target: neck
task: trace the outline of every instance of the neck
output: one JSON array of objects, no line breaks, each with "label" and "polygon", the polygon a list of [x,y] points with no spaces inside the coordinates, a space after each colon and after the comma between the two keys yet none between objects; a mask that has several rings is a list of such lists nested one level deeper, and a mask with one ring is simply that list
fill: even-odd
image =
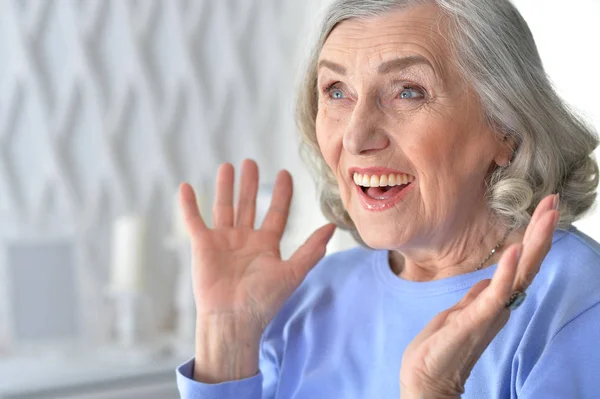
[{"label": "neck", "polygon": [[[446,245],[439,245],[435,248],[430,246],[421,246],[417,245],[390,251],[389,260],[393,272],[403,279],[411,281],[427,281],[440,279],[473,272],[490,253],[506,234],[507,228],[499,223],[486,223],[487,229],[469,227],[460,234],[456,234],[445,240]],[[482,269],[494,264],[500,259],[505,249],[514,243],[522,241],[524,230],[517,230],[510,233],[506,238],[503,245],[482,265]]]}]

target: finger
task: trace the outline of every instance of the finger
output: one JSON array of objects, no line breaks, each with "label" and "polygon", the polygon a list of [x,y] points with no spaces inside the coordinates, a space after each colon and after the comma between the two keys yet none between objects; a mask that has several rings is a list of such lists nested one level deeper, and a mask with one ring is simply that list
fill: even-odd
[{"label": "finger", "polygon": [[524,241],[530,237],[532,232],[540,219],[545,213],[553,208],[553,204],[556,197],[556,195],[548,195],[541,200],[534,211],[534,212],[528,225],[528,229],[526,231],[524,237]]},{"label": "finger", "polygon": [[259,177],[257,164],[251,160],[245,160],[242,165],[240,183],[240,190],[237,203],[236,212],[236,217],[235,226],[244,227],[254,228],[256,208],[256,199],[258,188]]},{"label": "finger", "polygon": [[531,283],[538,272],[544,259],[551,247],[552,243],[553,233],[555,229],[555,224],[559,216],[557,211],[551,211],[542,216],[537,223],[528,240],[524,245],[519,268],[513,286],[513,290],[525,290]]},{"label": "finger", "polygon": [[[410,345],[417,346],[422,342],[439,330],[445,325],[454,321],[461,314],[461,310],[469,305],[488,287],[491,282],[490,278],[480,281],[470,288],[463,298],[452,307],[444,311],[437,314],[421,331],[412,341]],[[467,327],[466,323],[459,323],[462,328]]]},{"label": "finger", "polygon": [[196,197],[193,189],[188,183],[182,183],[179,188],[179,204],[182,218],[186,227],[188,234],[193,235],[198,234],[198,233],[207,229],[198,208]]},{"label": "finger", "polygon": [[515,244],[506,249],[499,262],[498,267],[493,277],[488,290],[480,305],[483,307],[483,317],[486,317],[499,311],[505,309],[505,305],[513,290],[513,285],[521,255],[522,248],[522,244]]},{"label": "finger", "polygon": [[490,279],[486,279],[480,281],[471,287],[468,292],[464,295],[462,299],[453,306],[448,309],[448,313],[446,322],[449,323],[453,321],[460,313],[462,309],[470,305],[489,285],[491,281]]},{"label": "finger", "polygon": [[274,232],[281,238],[285,228],[289,214],[289,210],[293,192],[293,185],[291,175],[286,171],[282,171],[278,173],[273,191],[270,207],[268,211],[262,226],[261,229]]},{"label": "finger", "polygon": [[490,285],[491,281],[490,279],[484,279],[472,286],[462,299],[450,309],[457,310],[462,309],[470,304],[474,300]]},{"label": "finger", "polygon": [[234,174],[234,166],[228,163],[224,163],[219,168],[217,173],[215,201],[213,207],[213,224],[215,228],[220,227],[229,227],[233,226],[233,196]]},{"label": "finger", "polygon": [[557,195],[549,195],[542,199],[536,208],[529,223],[524,236],[523,241],[526,242],[531,236],[532,232],[539,221],[544,215],[546,212],[553,209],[554,201],[559,201],[558,193]]},{"label": "finger", "polygon": [[297,283],[301,282],[308,273],[318,262],[325,254],[326,250],[326,246],[332,237],[336,227],[334,224],[327,224],[315,231],[302,246],[295,251],[287,262],[288,267],[292,268],[295,279]]}]

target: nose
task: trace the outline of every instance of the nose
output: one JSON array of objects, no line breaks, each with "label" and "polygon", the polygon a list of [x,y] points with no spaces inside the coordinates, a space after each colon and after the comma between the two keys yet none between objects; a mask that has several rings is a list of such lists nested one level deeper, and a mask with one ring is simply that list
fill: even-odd
[{"label": "nose", "polygon": [[384,149],[389,146],[390,142],[388,135],[382,125],[383,119],[381,113],[376,104],[366,100],[360,100],[353,110],[351,118],[343,137],[343,145],[344,149],[353,155],[366,155]]}]

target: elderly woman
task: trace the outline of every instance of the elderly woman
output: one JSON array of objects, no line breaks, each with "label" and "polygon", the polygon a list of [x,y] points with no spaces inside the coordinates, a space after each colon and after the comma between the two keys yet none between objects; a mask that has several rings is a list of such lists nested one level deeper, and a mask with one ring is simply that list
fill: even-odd
[{"label": "elderly woman", "polygon": [[[218,171],[212,229],[207,228],[197,209],[193,191],[186,183],[180,187],[181,205],[192,241],[194,290],[197,308],[196,358],[178,368],[178,383],[182,398],[299,398],[561,398],[600,398],[600,246],[570,225],[593,205],[599,169],[591,154],[598,143],[596,135],[571,113],[550,87],[528,26],[508,0],[338,0],[329,7],[300,95],[298,116],[305,152],[318,176],[323,211],[333,224],[320,228],[287,261],[280,258],[279,247],[293,190],[289,173],[278,174],[269,213],[259,230],[254,228],[258,172],[256,164],[247,160],[242,166],[239,199],[233,206],[234,167],[225,163]],[[364,246],[321,259],[335,226],[350,230]]]}]

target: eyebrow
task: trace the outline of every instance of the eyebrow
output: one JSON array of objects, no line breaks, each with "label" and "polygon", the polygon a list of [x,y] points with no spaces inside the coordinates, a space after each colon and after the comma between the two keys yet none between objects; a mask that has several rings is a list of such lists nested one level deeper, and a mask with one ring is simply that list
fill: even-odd
[{"label": "eyebrow", "polygon": [[[430,62],[425,57],[414,55],[416,56],[408,56],[387,61],[378,66],[377,72],[380,74],[386,74],[398,70],[402,70],[414,65],[422,64],[430,67],[434,72],[435,70]],[[324,67],[344,76],[346,73],[346,67],[331,61],[323,59],[318,64],[318,69]]]},{"label": "eyebrow", "polygon": [[402,70],[414,65],[418,65],[421,64],[429,66],[433,70],[435,71],[431,63],[424,56],[409,56],[395,59],[382,63],[378,68],[378,74],[386,74],[396,70]]},{"label": "eyebrow", "polygon": [[341,65],[331,61],[325,60],[321,60],[318,64],[318,69],[320,69],[324,67],[329,69],[339,74],[344,75],[346,74],[346,68]]}]

